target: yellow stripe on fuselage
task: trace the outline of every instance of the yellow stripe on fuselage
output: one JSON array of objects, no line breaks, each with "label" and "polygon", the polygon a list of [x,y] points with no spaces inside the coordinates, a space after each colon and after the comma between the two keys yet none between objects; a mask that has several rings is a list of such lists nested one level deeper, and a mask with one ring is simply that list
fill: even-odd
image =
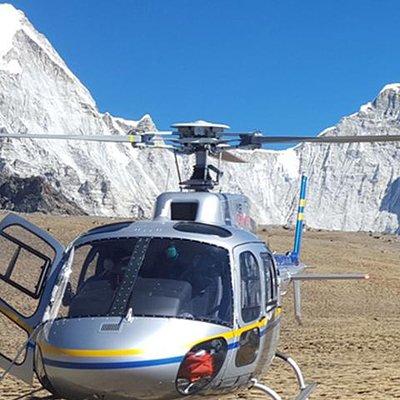
[{"label": "yellow stripe on fuselage", "polygon": [[117,357],[134,356],[143,354],[143,351],[139,349],[75,349],[61,348],[42,342],[39,343],[41,349],[46,355],[49,354],[63,356],[77,357],[98,358]]},{"label": "yellow stripe on fuselage", "polygon": [[300,199],[299,206],[301,207],[305,207],[306,205],[306,199]]},{"label": "yellow stripe on fuselage", "polygon": [[297,217],[297,220],[300,221],[304,220],[304,214],[303,213],[299,213]]},{"label": "yellow stripe on fuselage", "polygon": [[249,331],[256,328],[262,328],[266,326],[272,320],[278,317],[281,313],[281,307],[277,307],[275,310],[271,320],[266,317],[262,318],[261,320],[246,326],[240,328],[223,333],[207,337],[193,343],[191,343],[191,347],[192,347],[203,342],[218,338],[223,338],[227,340],[234,339],[232,338],[238,337],[244,332]]},{"label": "yellow stripe on fuselage", "polygon": [[243,332],[258,328],[264,327],[267,324],[268,320],[267,318],[263,318],[262,320],[252,324],[243,327],[238,329],[210,336],[207,337],[192,343],[189,345],[192,347],[203,342],[211,340],[218,338],[223,338],[227,340],[229,340],[241,335]]},{"label": "yellow stripe on fuselage", "polygon": [[277,307],[274,313],[274,317],[276,318],[279,317],[282,312],[282,307]]}]

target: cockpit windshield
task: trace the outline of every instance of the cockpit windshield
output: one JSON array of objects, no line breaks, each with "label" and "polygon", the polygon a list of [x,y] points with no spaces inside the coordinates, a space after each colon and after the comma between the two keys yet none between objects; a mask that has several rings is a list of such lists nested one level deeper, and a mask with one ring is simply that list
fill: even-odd
[{"label": "cockpit windshield", "polygon": [[227,325],[232,325],[232,290],[228,250],[209,244],[189,240],[162,238],[127,238],[95,241],[75,248],[71,277],[64,296],[59,316],[68,318],[106,316],[125,316],[131,311],[133,316],[170,317],[183,318],[207,321]]}]

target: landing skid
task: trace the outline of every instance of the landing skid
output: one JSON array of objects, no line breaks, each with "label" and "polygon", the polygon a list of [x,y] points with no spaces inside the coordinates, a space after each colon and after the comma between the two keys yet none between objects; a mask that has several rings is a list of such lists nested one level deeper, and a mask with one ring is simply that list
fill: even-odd
[{"label": "landing skid", "polygon": [[[275,356],[290,365],[295,374],[298,383],[299,389],[299,393],[294,400],[307,400],[310,395],[314,390],[317,384],[313,383],[306,385],[303,375],[300,368],[296,362],[290,357],[282,353],[277,352]],[[274,400],[282,400],[282,397],[272,389],[265,385],[258,382],[257,379],[252,379],[250,389],[254,389],[258,390],[262,392]]]}]

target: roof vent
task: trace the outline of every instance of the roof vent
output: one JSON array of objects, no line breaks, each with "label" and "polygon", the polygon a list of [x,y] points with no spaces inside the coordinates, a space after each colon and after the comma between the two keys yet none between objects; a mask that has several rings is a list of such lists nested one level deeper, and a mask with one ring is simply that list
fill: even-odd
[{"label": "roof vent", "polygon": [[118,332],[120,329],[120,324],[116,323],[105,323],[101,325],[100,331],[103,332]]},{"label": "roof vent", "polygon": [[225,238],[232,236],[231,232],[228,230],[220,227],[207,224],[192,222],[181,222],[174,225],[174,229],[183,232],[187,232],[191,233],[209,235],[213,235]]}]

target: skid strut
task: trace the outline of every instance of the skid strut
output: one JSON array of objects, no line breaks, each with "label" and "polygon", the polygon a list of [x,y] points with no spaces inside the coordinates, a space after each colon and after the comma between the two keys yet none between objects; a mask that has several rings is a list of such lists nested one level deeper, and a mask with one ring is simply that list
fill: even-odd
[{"label": "skid strut", "polygon": [[[294,400],[307,400],[310,395],[314,390],[317,384],[313,383],[307,385],[304,380],[304,378],[300,368],[294,359],[278,351],[275,356],[290,365],[295,374],[298,383],[299,389],[299,393]],[[264,393],[274,400],[282,400],[281,396],[272,389],[265,385],[258,382],[257,379],[252,379],[250,389],[254,388]]]},{"label": "skid strut", "polygon": [[271,398],[274,400],[282,400],[281,396],[280,396],[272,389],[265,385],[258,383],[257,379],[253,379],[255,378],[251,379],[251,384],[250,389],[255,389],[260,391],[266,394]]}]

